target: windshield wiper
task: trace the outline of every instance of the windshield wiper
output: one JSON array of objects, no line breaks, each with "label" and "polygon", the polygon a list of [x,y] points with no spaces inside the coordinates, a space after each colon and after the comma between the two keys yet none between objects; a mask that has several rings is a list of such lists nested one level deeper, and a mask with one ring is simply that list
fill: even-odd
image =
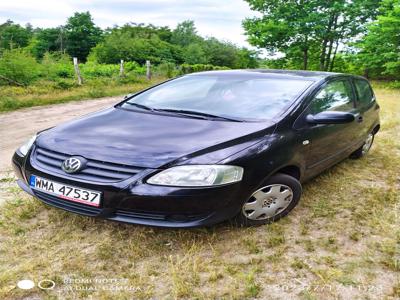
[{"label": "windshield wiper", "polygon": [[128,104],[134,106],[135,106],[144,110],[152,111],[156,110],[152,108],[144,105],[133,102],[131,102],[127,101],[127,102],[122,103],[124,104]]},{"label": "windshield wiper", "polygon": [[215,119],[231,121],[236,122],[243,122],[243,120],[230,117],[228,117],[217,115],[201,112],[189,110],[173,109],[156,109],[156,108],[152,110],[158,111],[175,113],[180,115],[189,116],[199,117],[202,119]]}]

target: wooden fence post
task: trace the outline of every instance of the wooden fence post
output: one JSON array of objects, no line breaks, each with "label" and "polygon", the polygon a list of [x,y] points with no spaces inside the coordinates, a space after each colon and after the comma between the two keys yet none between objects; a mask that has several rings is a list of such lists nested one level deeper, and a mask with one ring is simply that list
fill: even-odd
[{"label": "wooden fence post", "polygon": [[146,76],[148,80],[150,80],[152,75],[151,72],[151,65],[149,60],[146,60]]},{"label": "wooden fence post", "polygon": [[121,59],[120,64],[120,71],[119,76],[122,77],[124,76],[124,60]]},{"label": "wooden fence post", "polygon": [[81,76],[78,64],[78,60],[75,56],[73,59],[73,60],[75,72],[78,79],[78,85],[82,85],[83,81],[82,77]]}]

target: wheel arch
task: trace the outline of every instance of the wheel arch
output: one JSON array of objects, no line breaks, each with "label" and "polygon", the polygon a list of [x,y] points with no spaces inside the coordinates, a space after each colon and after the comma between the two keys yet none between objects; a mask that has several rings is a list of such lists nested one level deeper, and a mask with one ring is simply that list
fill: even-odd
[{"label": "wheel arch", "polygon": [[372,133],[375,135],[380,129],[380,124],[378,124],[373,128]]},{"label": "wheel arch", "polygon": [[271,175],[271,176],[278,173],[281,173],[292,176],[293,177],[300,181],[301,177],[302,176],[300,167],[299,167],[295,165],[288,165],[274,171]]}]

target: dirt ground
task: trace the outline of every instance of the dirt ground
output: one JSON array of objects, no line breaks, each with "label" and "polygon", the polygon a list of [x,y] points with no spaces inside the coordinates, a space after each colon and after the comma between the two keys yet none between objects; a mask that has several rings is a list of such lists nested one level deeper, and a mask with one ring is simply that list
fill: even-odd
[{"label": "dirt ground", "polygon": [[[110,97],[93,100],[86,100],[60,104],[23,109],[7,113],[0,114],[0,179],[10,176],[11,172],[11,159],[14,152],[22,143],[32,135],[39,131],[56,125],[79,116],[99,110],[110,106],[120,101],[123,97],[120,96],[116,97]],[[9,197],[9,193],[5,191],[7,186],[13,183],[5,182],[0,182],[0,203]]]}]

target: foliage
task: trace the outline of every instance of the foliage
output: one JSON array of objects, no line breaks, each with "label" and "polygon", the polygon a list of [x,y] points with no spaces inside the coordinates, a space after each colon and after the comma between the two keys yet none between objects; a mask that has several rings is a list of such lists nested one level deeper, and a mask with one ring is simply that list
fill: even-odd
[{"label": "foliage", "polygon": [[42,77],[45,77],[47,79],[53,80],[57,78],[72,78],[74,75],[74,71],[72,63],[72,59],[66,54],[59,52],[46,52],[43,58],[41,63],[43,67],[42,70]]},{"label": "foliage", "polygon": [[91,78],[102,77],[111,77],[115,76],[119,74],[119,65],[117,64],[99,64],[92,62],[88,62],[86,63],[81,65],[80,69],[82,74],[83,78],[87,78],[87,77]]},{"label": "foliage", "polygon": [[180,50],[176,46],[162,40],[158,36],[153,36],[149,38],[136,38],[129,33],[123,31],[115,30],[105,38],[104,42],[99,43],[96,47],[93,48],[91,56],[99,63],[118,63],[122,58],[126,61],[134,61],[143,64],[148,60],[156,64],[162,61],[179,61],[177,54]]},{"label": "foliage", "polygon": [[[249,38],[249,43],[264,48],[272,52],[283,52],[289,60],[295,61],[303,69],[309,69],[310,62],[314,64],[318,61],[317,70],[333,70],[335,58],[340,43],[345,42],[364,32],[364,24],[374,18],[380,1],[372,0],[357,0],[349,1],[345,0],[331,1],[316,0],[310,1],[286,0],[246,0],[252,9],[261,13],[261,17],[248,18],[242,23]],[[298,61],[302,61],[301,66]]]},{"label": "foliage", "polygon": [[400,79],[400,55],[399,51],[400,47],[400,40],[399,36],[400,32],[400,1],[396,0],[387,0],[383,2],[380,10],[381,14],[375,22],[368,27],[368,34],[357,44],[361,49],[359,56],[362,63],[365,67],[365,74],[375,77],[384,77]]},{"label": "foliage", "polygon": [[178,75],[179,73],[179,71],[173,63],[169,62],[165,62],[160,64],[155,68],[155,72],[162,76],[166,76],[168,78],[172,78]]},{"label": "foliage", "polygon": [[53,52],[58,51],[63,52],[65,48],[66,40],[64,29],[61,25],[60,27],[54,28],[38,29],[34,37],[31,41],[29,46],[30,50],[35,56],[36,58],[41,59],[46,52]]},{"label": "foliage", "polygon": [[67,22],[65,26],[65,31],[68,42],[66,46],[66,50],[69,55],[73,57],[77,57],[81,61],[85,61],[89,53],[91,48],[95,46],[102,38],[102,30],[95,25],[89,12],[83,13],[75,13],[74,16],[70,17]]},{"label": "foliage", "polygon": [[32,35],[32,27],[28,24],[25,28],[18,24],[14,24],[10,19],[8,21],[0,25],[0,49],[10,49],[27,46]]},{"label": "foliage", "polygon": [[171,41],[171,42],[180,46],[185,47],[191,44],[193,44],[199,41],[200,37],[197,35],[197,31],[194,22],[190,20],[187,20],[177,25],[176,29],[172,32]]},{"label": "foliage", "polygon": [[178,25],[174,31],[170,32],[164,27],[156,27],[151,25],[145,26],[141,24],[127,24],[122,27],[115,27],[108,31],[103,41],[93,48],[88,60],[93,60],[99,63],[118,63],[122,58],[126,61],[135,61],[143,65],[147,59],[154,64],[169,62],[177,64],[185,63],[190,64],[210,64],[224,66],[231,68],[249,68],[257,66],[257,52],[251,51],[244,48],[240,48],[230,43],[220,41],[214,38],[204,39],[197,35],[193,21],[184,21]]},{"label": "foliage", "polygon": [[[27,85],[31,83],[39,77],[41,70],[41,66],[35,59],[32,55],[20,49],[14,49],[10,50],[6,50],[4,51],[0,60],[0,75],[10,80],[17,82],[17,83]],[[8,83],[10,82],[0,79],[0,84]]]},{"label": "foliage", "polygon": [[[29,85],[38,80],[50,81],[61,90],[71,88],[69,81],[75,77],[72,62],[72,56],[78,57],[83,79],[111,78],[122,84],[136,81],[138,77],[145,74],[145,60],[151,60],[153,74],[164,76],[170,78],[180,74],[216,69],[257,68],[325,70],[365,75],[372,78],[400,80],[399,30],[400,26],[400,0],[341,0],[335,1],[309,0],[246,0],[252,9],[260,13],[257,17],[245,19],[243,23],[249,42],[257,47],[266,49],[269,54],[279,54],[266,59],[261,60],[258,51],[238,47],[234,44],[211,37],[204,38],[199,35],[194,22],[190,20],[183,21],[173,29],[166,26],[159,26],[131,23],[102,30],[95,25],[89,12],[76,13],[63,25],[52,28],[33,28],[29,24],[22,26],[9,20],[0,25],[0,74],[3,78],[0,84]],[[122,58],[124,62],[124,76],[120,76],[118,67]]]},{"label": "foliage", "polygon": [[197,43],[192,43],[190,44],[184,48],[183,55],[184,62],[188,64],[202,64],[207,63],[207,58],[204,50],[201,44]]},{"label": "foliage", "polygon": [[[5,71],[1,75],[15,73],[10,77],[21,79],[23,83],[29,83],[39,77],[59,82],[61,87],[66,86],[61,78],[74,78],[74,72],[71,61],[73,57],[77,57],[81,67],[81,72],[84,78],[107,77],[119,77],[119,64],[121,60],[125,61],[125,77],[118,80],[123,81],[133,79],[136,75],[145,73],[144,63],[150,60],[155,72],[164,74],[168,77],[174,76],[180,72],[178,66],[184,63],[190,65],[213,65],[231,68],[252,68],[258,66],[258,52],[238,47],[233,44],[213,38],[204,38],[198,35],[194,22],[189,20],[181,22],[173,31],[168,27],[131,23],[102,30],[95,25],[89,12],[77,13],[67,20],[66,24],[52,28],[39,28],[33,29],[29,24],[24,27],[14,23],[10,20],[0,25],[0,58],[2,52],[12,49],[22,49],[17,55],[25,54],[33,63],[31,68],[33,72],[29,75],[29,66],[25,64],[21,74],[17,72],[26,60],[16,64],[11,70]],[[4,61],[1,65],[5,66],[8,62]],[[36,58],[36,62],[32,61],[32,56]],[[9,54],[5,58],[10,59]]]}]

